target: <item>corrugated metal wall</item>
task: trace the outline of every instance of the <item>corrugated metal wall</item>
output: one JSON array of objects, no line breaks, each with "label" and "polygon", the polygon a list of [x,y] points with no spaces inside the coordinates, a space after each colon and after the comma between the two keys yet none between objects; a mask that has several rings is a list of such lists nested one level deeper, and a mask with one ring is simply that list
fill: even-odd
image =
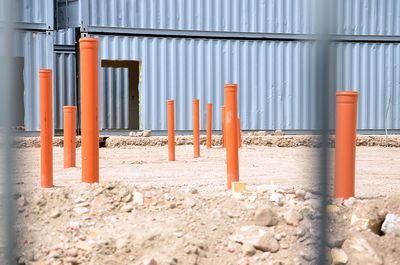
[{"label": "corrugated metal wall", "polygon": [[[279,33],[308,34],[313,33],[312,24],[312,0],[183,0],[88,0],[87,11],[89,18],[87,26],[138,28],[145,29],[204,31],[213,31],[257,33]],[[334,33],[350,35],[400,35],[400,0],[335,0],[337,5],[336,16],[338,23]],[[82,21],[87,19],[83,16]]]},{"label": "corrugated metal wall", "polygon": [[[205,107],[208,102],[214,103],[214,129],[220,129],[220,107],[223,103],[223,83],[239,83],[239,113],[242,119],[242,129],[247,130],[272,130],[276,129],[295,130],[315,130],[315,91],[313,61],[313,48],[311,42],[299,42],[190,39],[115,36],[95,36],[100,38],[100,59],[142,60],[141,103],[141,129],[166,130],[166,99],[176,99],[176,130],[188,130],[192,129],[191,112],[191,100],[198,97],[201,101],[201,127],[205,128]],[[399,66],[400,44],[338,43],[333,49],[337,49],[337,78],[335,87],[339,90],[358,90],[361,94],[360,99],[359,128],[374,130],[389,128],[394,129],[400,128],[399,106],[400,76]],[[391,103],[387,105],[390,97]]]},{"label": "corrugated metal wall", "polygon": [[129,121],[128,117],[129,113],[129,108],[128,103],[129,97],[128,68],[101,68],[100,73],[100,91],[99,95],[100,113],[100,129],[129,129]]},{"label": "corrugated metal wall", "polygon": [[15,36],[15,45],[14,56],[24,57],[24,69],[23,73],[24,85],[24,96],[25,118],[25,127],[27,131],[39,130],[40,126],[40,108],[39,104],[40,100],[39,77],[39,69],[53,69],[53,37],[52,32],[16,31]]},{"label": "corrugated metal wall", "polygon": [[75,29],[71,28],[69,29],[63,29],[55,31],[54,32],[54,44],[59,45],[75,45]]},{"label": "corrugated metal wall", "polygon": [[53,79],[54,77],[54,97],[53,95],[54,101],[53,100],[54,110],[54,129],[63,129],[63,106],[71,105],[76,106],[77,102],[77,98],[76,91],[77,93],[76,80],[76,57],[75,53],[55,52],[54,57],[54,61],[55,63]]}]

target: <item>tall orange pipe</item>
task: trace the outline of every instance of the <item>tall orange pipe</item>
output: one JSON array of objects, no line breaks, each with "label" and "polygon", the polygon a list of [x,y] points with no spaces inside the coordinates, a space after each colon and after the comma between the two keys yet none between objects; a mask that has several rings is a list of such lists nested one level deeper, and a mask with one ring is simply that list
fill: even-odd
[{"label": "tall orange pipe", "polygon": [[169,161],[175,161],[175,138],[174,127],[175,129],[174,122],[174,100],[169,100],[167,101],[168,117],[168,145]]},{"label": "tall orange pipe", "polygon": [[355,195],[355,164],[356,142],[356,130],[357,110],[358,92],[341,91],[336,93],[336,137],[335,160],[334,198],[342,198],[346,199]]},{"label": "tall orange pipe", "polygon": [[225,149],[226,144],[225,143],[226,139],[226,135],[225,120],[225,106],[222,106],[221,109],[222,118],[221,116],[222,122],[222,145]]},{"label": "tall orange pipe", "polygon": [[194,154],[194,158],[200,157],[200,134],[199,115],[199,101],[198,99],[194,99],[193,102],[193,134]]},{"label": "tall orange pipe", "polygon": [[80,63],[81,97],[81,125],[82,147],[82,182],[91,183],[99,182],[99,131],[98,108],[98,39],[85,37],[80,39]]},{"label": "tall orange pipe", "polygon": [[224,88],[225,92],[225,100],[226,104],[225,109],[225,120],[226,150],[227,172],[227,183],[228,189],[231,189],[233,181],[239,181],[239,175],[238,152],[237,124],[237,84],[225,84]]},{"label": "tall orange pipe", "polygon": [[241,133],[240,118],[237,118],[237,135],[238,147],[240,148],[242,145]]},{"label": "tall orange pipe", "polygon": [[77,110],[76,106],[64,106],[64,168],[76,167],[76,110]]},{"label": "tall orange pipe", "polygon": [[207,106],[207,140],[206,142],[207,148],[211,148],[212,144],[212,103],[209,103]]},{"label": "tall orange pipe", "polygon": [[53,187],[53,159],[52,136],[53,132],[52,123],[52,70],[46,69],[42,69],[39,71],[40,83],[40,128],[41,150],[41,188],[48,188]]}]

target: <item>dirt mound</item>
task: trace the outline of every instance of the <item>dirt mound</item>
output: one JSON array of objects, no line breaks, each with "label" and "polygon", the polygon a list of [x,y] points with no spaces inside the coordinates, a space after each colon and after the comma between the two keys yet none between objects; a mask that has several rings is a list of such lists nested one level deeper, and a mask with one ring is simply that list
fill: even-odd
[{"label": "dirt mound", "polygon": [[[254,132],[256,133],[242,134],[242,141],[244,145],[251,145],[277,147],[319,147],[320,145],[319,136],[311,135],[268,135],[264,132]],[[99,141],[104,143],[104,147],[112,148],[117,147],[142,146],[162,146],[167,145],[167,136],[153,136],[149,137],[139,136],[102,136]],[[381,135],[358,135],[356,144],[359,146],[372,146],[395,147],[400,147],[400,135],[391,135],[387,136]],[[18,148],[40,147],[40,137],[17,137],[15,141],[14,146]],[[193,136],[176,136],[176,145],[189,145],[193,144]],[[214,135],[212,140],[214,146],[220,146],[222,143],[222,137],[218,135]],[[53,146],[63,146],[63,137],[53,137]],[[329,146],[334,148],[335,142],[335,138],[332,136],[329,141]],[[205,145],[206,143],[206,136],[200,136],[200,144]],[[80,137],[77,137],[77,146],[80,146]]]},{"label": "dirt mound", "polygon": [[[262,185],[241,194],[233,194],[229,192],[211,192],[203,193],[192,187],[178,188],[127,185],[120,183],[105,183],[99,184],[49,189],[37,189],[27,192],[22,191],[16,195],[18,210],[17,235],[19,247],[18,252],[18,264],[185,264],[315,264],[316,256],[312,250],[319,234],[315,222],[320,216],[316,210],[318,196],[299,188],[280,188],[273,185]],[[379,217],[382,222],[386,217],[386,213],[399,214],[399,197],[339,202],[329,207],[332,217],[332,229],[339,238],[331,239],[329,250],[333,249],[333,255],[341,254],[349,260],[348,264],[399,264],[400,258],[399,246],[400,238],[387,234],[377,234],[367,229],[353,229],[352,216],[356,214],[358,219]],[[357,263],[361,257],[376,263]]]}]

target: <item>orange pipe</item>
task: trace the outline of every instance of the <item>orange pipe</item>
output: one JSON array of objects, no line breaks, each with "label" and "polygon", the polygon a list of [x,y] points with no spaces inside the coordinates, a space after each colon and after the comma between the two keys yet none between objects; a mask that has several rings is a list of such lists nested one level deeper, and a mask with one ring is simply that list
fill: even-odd
[{"label": "orange pipe", "polygon": [[98,108],[98,39],[85,37],[80,39],[80,61],[81,99],[81,126],[82,148],[82,182],[91,183],[99,182],[99,131]]},{"label": "orange pipe", "polygon": [[226,133],[225,135],[226,130],[225,125],[225,106],[222,106],[221,109],[222,119],[221,117],[222,121],[222,145],[225,149],[226,143],[225,145],[226,137]]},{"label": "orange pipe", "polygon": [[64,106],[64,168],[76,167],[76,110],[77,110],[76,106]]},{"label": "orange pipe", "polygon": [[48,188],[53,187],[53,159],[52,136],[53,132],[52,123],[52,70],[46,69],[42,69],[39,71],[40,83],[40,128],[41,150],[41,188]]},{"label": "orange pipe", "polygon": [[169,100],[167,101],[168,119],[168,145],[169,161],[175,161],[175,142],[174,123],[174,100]]},{"label": "orange pipe", "polygon": [[206,141],[207,148],[211,148],[212,146],[212,103],[209,103],[207,106],[207,143]]},{"label": "orange pipe", "polygon": [[225,109],[225,120],[226,150],[227,172],[227,183],[228,189],[231,189],[232,183],[234,181],[239,181],[239,175],[238,152],[237,119],[237,84],[225,84],[224,88],[225,90],[225,100],[226,104]]},{"label": "orange pipe", "polygon": [[241,133],[240,118],[237,118],[237,133],[238,147],[239,149],[242,145]]},{"label": "orange pipe", "polygon": [[193,102],[193,134],[194,154],[194,158],[200,157],[200,139],[199,112],[199,101],[198,99],[194,99]]},{"label": "orange pipe", "polygon": [[356,130],[357,110],[358,92],[339,91],[341,92],[336,92],[336,137],[335,160],[334,198],[342,198],[346,199],[355,195],[355,164],[356,142]]}]

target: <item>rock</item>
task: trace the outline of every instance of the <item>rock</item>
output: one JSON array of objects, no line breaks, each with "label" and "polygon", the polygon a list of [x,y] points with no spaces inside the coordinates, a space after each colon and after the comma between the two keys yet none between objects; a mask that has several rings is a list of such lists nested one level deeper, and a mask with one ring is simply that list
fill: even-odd
[{"label": "rock", "polygon": [[376,219],[359,218],[357,215],[353,214],[351,217],[350,225],[358,231],[365,231],[365,230],[373,232],[376,234],[380,234],[380,229],[381,221]]},{"label": "rock", "polygon": [[265,131],[258,131],[253,133],[255,134],[253,135],[258,136],[266,136],[267,134],[267,132]]},{"label": "rock", "polygon": [[73,209],[75,213],[78,213],[76,214],[81,215],[89,212],[89,209],[85,207],[77,207]]},{"label": "rock", "polygon": [[385,234],[397,237],[400,237],[400,215],[392,214],[387,214],[384,221],[381,229]]},{"label": "rock", "polygon": [[269,198],[270,201],[274,202],[278,205],[282,206],[283,205],[283,201],[284,197],[282,194],[275,192],[271,193],[271,194]]},{"label": "rock", "polygon": [[274,233],[269,230],[264,229],[254,225],[250,226],[242,226],[234,235],[230,236],[231,240],[244,244],[246,243],[252,245],[254,248],[265,252],[266,251],[274,253],[278,251],[280,247],[278,241],[274,237]]},{"label": "rock", "polygon": [[91,251],[93,249],[93,245],[91,243],[84,241],[79,241],[76,246],[79,250],[80,249],[87,251]]},{"label": "rock", "polygon": [[185,192],[193,194],[197,194],[198,192],[198,190],[196,188],[188,186],[189,187],[186,187],[183,189],[184,191]]},{"label": "rock", "polygon": [[285,221],[288,225],[297,226],[298,226],[300,221],[301,221],[303,217],[297,211],[293,209],[291,209],[287,211],[283,216],[285,220]]},{"label": "rock", "polygon": [[348,257],[344,250],[343,250],[339,248],[332,248],[331,251],[331,255],[333,264],[339,264],[337,265],[346,264],[348,261]]},{"label": "rock", "polygon": [[142,134],[143,137],[150,137],[151,135],[151,130],[144,130]]},{"label": "rock", "polygon": [[277,217],[273,210],[271,208],[267,207],[263,207],[256,210],[255,215],[255,223],[256,225],[265,226],[272,226],[277,224],[278,222]]},{"label": "rock", "polygon": [[339,233],[335,232],[337,233],[329,233],[327,240],[327,243],[330,248],[340,248],[342,245],[345,239],[343,234],[341,233]]},{"label": "rock", "polygon": [[53,218],[58,218],[61,214],[59,210],[54,210],[54,211],[50,213],[50,217]]},{"label": "rock", "polygon": [[343,205],[349,208],[354,206],[356,202],[356,199],[353,197],[351,197],[349,198],[345,200],[344,199]]},{"label": "rock", "polygon": [[340,211],[340,208],[336,205],[327,205],[326,208],[327,212],[330,213],[335,213]]},{"label": "rock", "polygon": [[345,241],[342,248],[348,256],[348,264],[361,265],[383,265],[383,261],[382,257],[378,254],[366,240],[360,236],[353,236]]},{"label": "rock", "polygon": [[148,259],[144,259],[142,262],[143,265],[157,265],[157,261],[153,258],[146,258]]},{"label": "rock", "polygon": [[306,196],[306,191],[305,191],[301,189],[297,190],[296,189],[295,196],[296,198],[304,200]]},{"label": "rock", "polygon": [[252,256],[256,253],[256,249],[252,245],[248,243],[244,243],[242,246],[242,250],[245,255],[248,256]]},{"label": "rock", "polygon": [[24,196],[20,196],[17,200],[17,204],[19,207],[23,207],[26,206],[27,202],[25,197]]},{"label": "rock", "polygon": [[142,193],[138,192],[133,192],[133,203],[137,205],[141,205],[140,206],[144,204],[144,197]]},{"label": "rock", "polygon": [[131,212],[133,208],[134,207],[130,204],[127,204],[123,206],[122,205],[121,210],[123,212]]},{"label": "rock", "polygon": [[49,252],[48,256],[51,258],[52,258],[56,259],[60,257],[60,255],[58,251],[54,250],[53,250]]},{"label": "rock", "polygon": [[384,221],[388,212],[386,209],[380,209],[378,212],[378,216],[381,221]]},{"label": "rock", "polygon": [[134,132],[129,132],[129,136],[131,137],[135,137],[136,135],[136,133]]},{"label": "rock", "polygon": [[78,255],[78,249],[74,248],[70,249],[68,249],[66,253],[67,256],[72,257],[77,257]]},{"label": "rock", "polygon": [[275,130],[272,134],[274,136],[284,136],[285,134],[283,131],[278,129],[279,130]]}]

